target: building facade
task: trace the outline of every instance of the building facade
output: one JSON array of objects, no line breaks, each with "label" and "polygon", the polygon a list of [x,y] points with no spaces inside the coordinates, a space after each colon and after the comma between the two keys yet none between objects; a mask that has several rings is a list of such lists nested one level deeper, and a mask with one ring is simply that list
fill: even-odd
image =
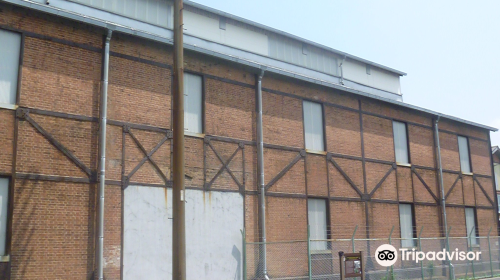
[{"label": "building facade", "polygon": [[[268,241],[305,240],[308,226],[316,239],[349,238],[358,226],[357,238],[387,237],[392,230],[394,236],[408,239],[409,248],[418,228],[425,227],[424,237],[440,237],[444,235],[435,126],[437,122],[448,226],[452,227],[449,236],[485,236],[491,228],[496,235],[498,224],[497,204],[489,132],[493,129],[402,103],[398,78],[404,73],[351,56],[302,42],[297,39],[188,2],[186,6],[185,94],[186,104],[186,186],[188,277],[192,279],[229,279],[241,274],[242,229],[247,241],[260,241],[256,122],[256,93],[259,74],[264,70],[262,81],[266,232]],[[111,28],[107,118],[105,214],[104,237],[105,279],[164,279],[171,271],[171,157],[172,145],[171,98],[173,50],[167,35],[171,18],[148,13],[139,16],[140,4],[130,10],[117,4],[98,6],[91,1],[14,1],[0,1],[0,132],[0,189],[2,201],[0,231],[0,270],[4,279],[89,279],[95,276],[98,192],[99,111],[106,35]],[[106,15],[115,21],[101,22],[83,14],[100,15],[107,9]],[[150,33],[125,28],[127,23],[150,27]],[[171,10],[170,6],[150,0],[159,9]],[[234,59],[244,51],[245,59]],[[82,10],[80,14],[74,13],[74,6]]]}]

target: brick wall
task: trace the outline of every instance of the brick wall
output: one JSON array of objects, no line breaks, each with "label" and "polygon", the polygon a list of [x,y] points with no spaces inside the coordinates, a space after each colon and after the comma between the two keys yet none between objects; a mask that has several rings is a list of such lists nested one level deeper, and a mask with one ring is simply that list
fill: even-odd
[{"label": "brick wall", "polygon": [[[263,80],[263,110],[265,182],[268,187],[266,205],[268,240],[273,241],[305,239],[307,231],[307,197],[323,198],[329,201],[330,238],[350,238],[355,227],[359,227],[356,237],[386,238],[394,225],[393,237],[400,237],[398,203],[414,203],[416,228],[424,227],[423,237],[442,236],[442,230],[432,122],[431,116],[319,86],[266,73]],[[11,279],[90,279],[94,271],[97,183],[47,139],[47,134],[56,140],[85,166],[95,172],[97,168],[98,122],[103,30],[1,4],[0,25],[26,32],[24,43],[21,88],[19,106],[29,110],[29,117],[47,132],[43,136],[30,121],[15,117],[13,110],[0,109],[0,175],[10,177],[16,172],[20,175],[14,182],[12,205]],[[110,60],[106,168],[105,279],[120,279],[122,238],[122,187],[129,181],[137,184],[161,186],[171,182],[171,141],[167,136],[171,127],[171,83],[172,47],[122,34],[113,34]],[[205,101],[204,134],[186,137],[186,187],[239,192],[245,191],[245,224],[247,241],[259,241],[256,152],[255,73],[239,65],[186,51],[185,70],[203,76]],[[448,224],[453,227],[452,236],[465,236],[464,205],[476,207],[480,236],[496,225],[494,194],[487,131],[442,119],[439,124],[445,191],[447,198]],[[324,104],[326,149],[325,153],[305,153],[302,114],[303,98]],[[395,165],[392,120],[407,121],[411,166]],[[474,176],[460,175],[457,134],[469,136]],[[156,148],[149,161],[144,155]]]}]

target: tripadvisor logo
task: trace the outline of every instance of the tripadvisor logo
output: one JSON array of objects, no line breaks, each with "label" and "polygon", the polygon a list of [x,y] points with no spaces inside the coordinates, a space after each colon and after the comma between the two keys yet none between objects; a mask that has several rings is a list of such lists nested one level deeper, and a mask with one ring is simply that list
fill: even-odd
[{"label": "tripadvisor logo", "polygon": [[[466,260],[471,261],[480,259],[481,251],[472,252],[459,251],[457,248],[453,251],[446,251],[446,249],[439,251],[432,251],[426,252],[420,251],[416,251],[415,248],[411,249],[405,248],[400,248],[399,251],[401,255],[401,261],[413,261],[418,263],[424,260],[433,261],[437,260],[440,261],[449,260],[462,261]],[[395,264],[398,258],[398,251],[394,246],[387,244],[383,244],[377,248],[375,255],[375,259],[379,265],[386,267],[390,266]]]}]

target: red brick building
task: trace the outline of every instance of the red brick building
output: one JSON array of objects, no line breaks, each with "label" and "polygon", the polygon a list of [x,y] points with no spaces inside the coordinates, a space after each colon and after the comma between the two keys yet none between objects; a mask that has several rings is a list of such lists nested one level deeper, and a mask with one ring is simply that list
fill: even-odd
[{"label": "red brick building", "polygon": [[[475,224],[475,235],[485,236],[491,228],[497,234],[498,216],[489,127],[465,121],[400,102],[399,77],[404,73],[348,55],[325,50],[292,37],[269,42],[269,48],[289,44],[302,46],[302,55],[312,57],[315,51],[338,64],[333,67],[301,64],[270,56],[268,66],[252,60],[261,50],[250,50],[248,60],[225,52],[224,46],[239,52],[238,42],[231,43],[228,34],[220,49],[212,50],[206,45],[187,44],[184,68],[191,80],[188,98],[200,98],[188,122],[186,137],[186,188],[203,196],[202,202],[221,204],[225,193],[241,196],[243,208],[234,210],[241,218],[248,242],[260,239],[256,120],[256,94],[258,75],[263,68],[262,89],[267,241],[304,240],[312,218],[327,238],[350,238],[355,227],[359,225],[358,238],[386,237],[394,226],[394,237],[414,236],[415,229],[424,226],[424,237],[440,237],[444,235],[435,125],[437,118],[448,226],[453,227],[450,236],[467,236],[470,222]],[[148,32],[98,18],[94,7],[62,0],[47,4],[20,0],[0,1],[0,36],[5,64],[17,61],[18,68],[0,66],[5,81],[16,81],[1,89],[0,122],[0,179],[2,190],[2,256],[0,267],[2,279],[88,279],[94,276],[97,232],[99,112],[105,39],[108,29],[113,30],[110,47],[107,123],[104,258],[104,279],[130,279],[126,265],[127,229],[130,225],[125,194],[133,185],[162,190],[165,204],[171,184],[171,107],[172,43],[167,34],[169,23],[160,28],[160,16]],[[267,36],[284,36],[258,25],[187,2],[186,20],[196,18],[198,23],[216,18],[220,32],[231,32],[237,28]],[[360,66],[368,82],[349,78]],[[402,212],[410,215],[410,227],[401,227]],[[308,204],[317,206],[318,216],[311,218]],[[83,6],[80,14],[70,10],[77,5]],[[398,82],[382,83],[385,76]],[[187,24],[187,33],[199,27]],[[152,23],[141,21],[136,26],[145,26]],[[128,16],[109,14],[122,20]],[[337,83],[327,81],[326,76],[336,79]]]}]

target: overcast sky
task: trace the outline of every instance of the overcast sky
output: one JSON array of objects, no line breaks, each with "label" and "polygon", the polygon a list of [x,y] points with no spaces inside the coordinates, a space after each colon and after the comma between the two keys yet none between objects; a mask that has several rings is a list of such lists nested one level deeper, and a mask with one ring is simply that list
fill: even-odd
[{"label": "overcast sky", "polygon": [[[408,75],[401,78],[401,84],[404,102],[483,124],[500,128],[500,34],[500,1],[461,1],[441,0],[437,1],[415,0],[411,1],[391,0],[364,1],[358,0],[254,0],[250,1],[232,0],[194,0],[197,2],[319,43],[408,73]],[[491,133],[492,145],[500,145],[500,132]]]}]

